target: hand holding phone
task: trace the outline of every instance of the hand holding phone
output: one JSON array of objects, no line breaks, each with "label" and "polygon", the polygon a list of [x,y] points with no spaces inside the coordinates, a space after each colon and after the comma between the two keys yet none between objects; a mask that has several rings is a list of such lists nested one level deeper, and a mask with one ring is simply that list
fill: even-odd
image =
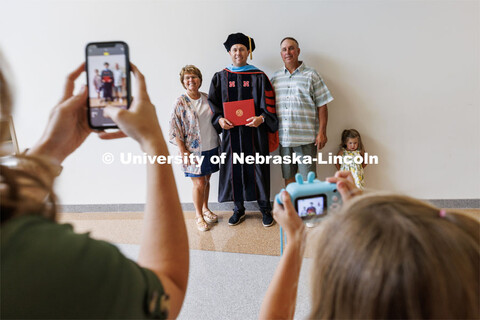
[{"label": "hand holding phone", "polygon": [[78,148],[92,131],[88,126],[85,110],[87,97],[87,88],[83,87],[77,95],[73,95],[74,89],[74,81],[84,72],[85,66],[83,63],[69,74],[66,81],[62,98],[56,107],[51,111],[47,125],[41,138],[34,146],[27,151],[28,155],[48,157],[60,164],[68,156]]},{"label": "hand holding phone", "polygon": [[131,99],[130,78],[130,72],[129,51],[128,46],[125,42],[117,41],[111,42],[99,42],[86,44],[86,63],[88,94],[87,106],[88,112],[88,123],[91,128],[100,130],[117,127],[112,120],[104,116],[103,112],[105,107],[112,106],[127,110],[130,106]]},{"label": "hand holding phone", "polygon": [[149,154],[161,154],[167,149],[156,113],[155,107],[151,102],[146,87],[145,79],[143,75],[134,64],[131,64],[131,68],[136,80],[135,91],[134,90],[135,97],[129,110],[124,110],[111,106],[107,106],[104,111],[104,115],[116,123],[121,131],[113,132],[103,132],[99,133],[99,137],[103,139],[113,139],[128,136],[136,140],[140,145],[143,151]]}]

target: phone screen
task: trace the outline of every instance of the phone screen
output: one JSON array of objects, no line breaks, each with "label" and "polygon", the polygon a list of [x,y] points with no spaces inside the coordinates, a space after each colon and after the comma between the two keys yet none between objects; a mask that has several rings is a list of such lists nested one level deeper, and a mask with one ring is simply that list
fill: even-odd
[{"label": "phone screen", "polygon": [[112,106],[125,109],[128,109],[130,102],[130,73],[128,51],[128,45],[123,42],[106,42],[102,43],[91,43],[86,46],[86,65],[88,89],[88,113],[89,123],[92,128],[102,129],[107,128],[116,128],[115,123],[110,119],[103,116],[103,109],[107,106]]},{"label": "phone screen", "polygon": [[325,207],[326,209],[326,197],[325,193],[320,195],[316,195],[308,197],[304,197],[296,199],[296,208],[298,213],[301,218],[311,218],[321,216],[326,213]]}]

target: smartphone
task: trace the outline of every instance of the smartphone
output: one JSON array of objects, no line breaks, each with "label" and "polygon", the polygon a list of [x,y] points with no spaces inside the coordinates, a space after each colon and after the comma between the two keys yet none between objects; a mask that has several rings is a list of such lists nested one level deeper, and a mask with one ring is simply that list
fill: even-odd
[{"label": "smartphone", "polygon": [[327,196],[324,194],[319,194],[317,195],[312,195],[295,199],[295,204],[294,204],[299,216],[303,219],[308,219],[319,218],[325,215],[327,211],[326,209],[327,201]]},{"label": "smartphone", "polygon": [[100,42],[88,43],[86,47],[86,67],[88,92],[87,107],[89,126],[94,129],[101,129],[117,128],[116,124],[109,118],[103,117],[103,109],[107,106],[112,106],[125,109],[129,108],[131,101],[131,94],[129,52],[128,46],[125,42],[119,41],[114,41],[110,42]]}]

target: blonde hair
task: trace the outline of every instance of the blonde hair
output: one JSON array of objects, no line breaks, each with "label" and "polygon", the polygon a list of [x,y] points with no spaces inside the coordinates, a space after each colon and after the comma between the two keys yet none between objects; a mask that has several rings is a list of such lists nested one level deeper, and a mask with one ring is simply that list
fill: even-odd
[{"label": "blonde hair", "polygon": [[200,81],[200,87],[203,81],[201,72],[198,68],[193,65],[187,65],[183,67],[180,72],[180,81],[183,87],[186,89],[186,88],[183,81],[184,81],[184,78],[185,74],[193,74],[199,77]]},{"label": "blonde hair", "polygon": [[317,236],[315,244],[317,248],[312,269],[312,304],[311,319],[356,318],[401,318],[406,319],[419,318],[479,318],[480,225],[478,221],[463,214],[449,211],[445,214],[437,208],[426,203],[409,197],[396,195],[367,195],[354,200],[344,208],[343,212],[327,220]]},{"label": "blonde hair", "polygon": [[[41,215],[55,221],[56,213],[56,199],[52,189],[51,180],[50,176],[52,176],[49,165],[40,158],[21,155],[16,155],[13,160],[17,160],[17,167],[11,168],[0,164],[0,223],[2,224],[12,218],[17,216],[30,214],[35,215]],[[7,80],[7,73],[5,69],[6,63],[0,52],[0,112],[1,116],[0,127],[0,141],[4,141],[9,128],[9,121],[4,121],[10,117],[13,105],[12,93],[11,88]],[[40,194],[46,196],[39,201],[38,197],[32,194],[39,195],[38,190],[41,190]],[[35,190],[33,194],[31,190]]]},{"label": "blonde hair", "polygon": [[346,150],[347,146],[346,145],[349,138],[358,138],[358,147],[361,152],[365,151],[362,141],[360,133],[355,129],[346,129],[342,131],[340,149],[345,148]]},{"label": "blonde hair", "polygon": [[8,67],[1,51],[0,52],[0,141],[4,141],[9,133],[9,118],[11,113],[11,109],[13,104],[13,97],[12,90],[9,84],[6,79],[8,73]]}]

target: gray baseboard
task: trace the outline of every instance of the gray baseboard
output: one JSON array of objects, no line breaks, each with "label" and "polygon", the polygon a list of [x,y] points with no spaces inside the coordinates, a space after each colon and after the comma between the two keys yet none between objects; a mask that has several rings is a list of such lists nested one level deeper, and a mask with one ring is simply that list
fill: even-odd
[{"label": "gray baseboard", "polygon": [[436,199],[432,200],[425,200],[440,208],[446,208],[446,209],[450,208],[455,209],[455,208],[460,209],[479,209],[480,207],[480,199]]},{"label": "gray baseboard", "polygon": [[[142,212],[144,209],[144,204],[89,204],[81,205],[83,204],[71,205],[66,204],[62,205],[58,205],[58,212],[78,213],[89,212]],[[209,203],[209,208],[214,211],[229,211],[233,209],[233,203]],[[258,211],[258,205],[254,202],[246,202],[244,205],[247,211]],[[193,203],[181,203],[183,211],[195,211]]]},{"label": "gray baseboard", "polygon": [[[144,204],[88,204],[70,205],[66,204],[58,206],[58,212],[78,213],[89,212],[142,212],[144,209]],[[480,209],[480,199],[433,199],[431,200],[425,200],[436,206],[442,208],[455,208],[462,209],[471,208]],[[209,206],[213,211],[231,211],[233,208],[233,203],[229,202],[230,203],[210,203]],[[259,211],[256,202],[246,202],[245,207],[247,211]],[[194,211],[193,203],[182,203],[182,209],[185,211]]]}]

